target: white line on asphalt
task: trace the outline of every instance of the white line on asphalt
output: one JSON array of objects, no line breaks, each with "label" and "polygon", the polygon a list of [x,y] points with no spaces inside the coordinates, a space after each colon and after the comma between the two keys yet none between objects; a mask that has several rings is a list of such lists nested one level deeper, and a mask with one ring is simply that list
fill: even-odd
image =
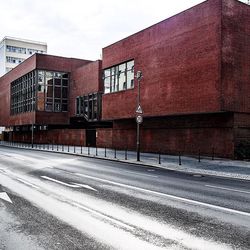
[{"label": "white line on asphalt", "polygon": [[80,186],[74,184],[70,184],[62,182],[52,178],[45,176],[41,176],[41,178],[49,180],[53,182],[59,183],[59,184],[70,187],[75,188],[79,188]]},{"label": "white line on asphalt", "polygon": [[166,197],[184,202],[191,203],[191,204],[200,205],[206,207],[223,211],[231,213],[239,214],[245,216],[249,216],[250,218],[250,213],[233,209],[228,208],[216,205],[214,205],[207,203],[201,202],[194,200],[189,199],[176,196],[163,193],[146,189],[133,186],[120,183],[104,179],[83,174],[77,173],[75,173],[75,175],[80,176],[91,179],[104,182],[122,187],[123,187],[139,191],[161,196]]},{"label": "white line on asphalt", "polygon": [[61,184],[68,187],[77,188],[82,188],[80,187],[95,191],[97,192],[97,190],[88,185],[77,183],[73,183],[72,181],[72,184],[70,184],[54,179],[46,176],[42,176],[40,177],[51,181],[54,182]]},{"label": "white line on asphalt", "polygon": [[144,176],[145,178],[145,176],[149,177],[158,178],[158,176],[154,175],[147,174],[134,172],[132,171],[128,171],[124,170],[123,172],[129,173],[130,174]]},{"label": "white line on asphalt", "polygon": [[204,186],[216,189],[220,189],[230,191],[243,193],[250,194],[250,192],[248,191],[239,190],[235,189],[228,188],[217,186],[210,185],[206,185]]},{"label": "white line on asphalt", "polygon": [[80,187],[86,188],[87,189],[92,190],[97,192],[98,190],[95,189],[88,185],[76,183],[71,182],[74,184]]},{"label": "white line on asphalt", "polygon": [[37,186],[22,179],[18,178],[17,179],[17,180],[27,185],[39,190],[40,188]]},{"label": "white line on asphalt", "polygon": [[111,221],[116,224],[122,227],[124,227],[130,230],[134,230],[135,228],[120,221],[116,219],[112,218],[97,211],[84,206],[79,204],[75,202],[70,203],[74,205],[79,208],[80,208],[89,212],[105,219]]}]

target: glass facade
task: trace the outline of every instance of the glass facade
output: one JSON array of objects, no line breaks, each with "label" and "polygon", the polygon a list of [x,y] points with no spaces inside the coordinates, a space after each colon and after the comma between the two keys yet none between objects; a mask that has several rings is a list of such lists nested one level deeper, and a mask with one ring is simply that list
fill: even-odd
[{"label": "glass facade", "polygon": [[104,94],[109,93],[116,92],[128,89],[130,89],[134,88],[134,59],[130,61],[126,62],[112,67],[104,70],[104,76],[103,74],[104,84]]},{"label": "glass facade", "polygon": [[69,75],[68,73],[36,70],[27,74],[11,83],[11,114],[14,115],[20,113],[28,112],[36,110],[39,111],[64,112],[68,111],[68,89]]},{"label": "glass facade", "polygon": [[76,99],[76,115],[79,116],[83,116],[88,121],[96,121],[100,120],[101,112],[101,93],[90,93],[90,94],[82,96],[78,96]]},{"label": "glass facade", "polygon": [[34,110],[35,110],[35,102],[36,90],[35,92],[36,84],[36,71],[33,71],[29,73],[11,83],[11,115],[14,115],[19,113],[30,112]]}]

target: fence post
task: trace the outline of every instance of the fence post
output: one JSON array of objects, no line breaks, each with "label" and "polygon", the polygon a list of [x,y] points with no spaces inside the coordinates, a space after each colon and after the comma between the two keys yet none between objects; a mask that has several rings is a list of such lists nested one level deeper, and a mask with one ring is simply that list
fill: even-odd
[{"label": "fence post", "polygon": [[181,158],[181,152],[179,152],[179,165],[182,165]]}]

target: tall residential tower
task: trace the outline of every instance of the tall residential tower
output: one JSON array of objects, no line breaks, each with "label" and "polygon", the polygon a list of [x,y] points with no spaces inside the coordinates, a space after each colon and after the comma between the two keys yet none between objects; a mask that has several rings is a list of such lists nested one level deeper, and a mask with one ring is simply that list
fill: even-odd
[{"label": "tall residential tower", "polygon": [[0,43],[0,76],[1,76],[8,72],[21,63],[26,59],[35,53],[39,53],[46,54],[47,52],[47,44],[43,42],[40,42],[22,39],[10,37],[4,37]]}]

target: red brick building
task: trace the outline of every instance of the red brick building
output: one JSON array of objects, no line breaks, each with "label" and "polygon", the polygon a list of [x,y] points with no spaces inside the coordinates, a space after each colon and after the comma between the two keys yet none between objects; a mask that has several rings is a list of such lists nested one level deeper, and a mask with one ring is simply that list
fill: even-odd
[{"label": "red brick building", "polygon": [[[201,154],[210,155],[214,149],[217,156],[233,157],[247,147],[250,135],[250,6],[235,0],[209,0],[102,49],[103,50],[103,60],[94,62],[41,55],[33,56],[0,79],[0,125],[14,128],[11,140],[30,140],[30,127],[32,123],[37,125],[34,141],[39,142],[46,142],[80,144],[96,144],[100,146],[135,149],[136,145],[136,131],[135,112],[137,105],[137,81],[134,75],[138,70],[142,71],[143,77],[141,81],[140,100],[144,118],[141,128],[141,147],[143,151],[156,152],[197,154],[200,150]],[[18,111],[20,90],[13,94],[13,90],[23,76],[38,79],[34,86],[33,109],[27,103]],[[39,79],[40,75],[44,78],[43,91],[36,89],[40,86]],[[68,90],[62,83],[68,79]],[[35,71],[35,75],[25,75]],[[38,91],[43,93],[41,98]],[[52,76],[47,72],[53,72]]]}]

